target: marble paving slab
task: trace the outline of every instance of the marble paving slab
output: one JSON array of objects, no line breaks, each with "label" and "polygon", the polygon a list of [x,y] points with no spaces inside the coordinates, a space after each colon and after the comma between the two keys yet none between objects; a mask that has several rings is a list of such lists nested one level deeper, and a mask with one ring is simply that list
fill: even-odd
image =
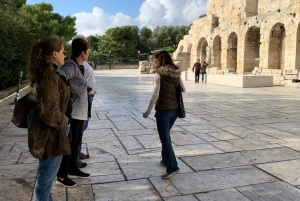
[{"label": "marble paving slab", "polygon": [[0,166],[5,166],[17,164],[18,161],[21,154],[22,153],[9,153],[11,154],[4,155],[0,155]]},{"label": "marble paving slab", "polygon": [[165,198],[175,196],[180,196],[181,194],[172,184],[169,180],[163,180],[159,177],[150,177],[149,179],[153,185],[162,197]]},{"label": "marble paving slab", "polygon": [[146,128],[141,125],[141,124],[134,120],[130,121],[119,121],[113,122],[116,127],[119,131],[130,130],[138,130],[136,129],[142,130]]},{"label": "marble paving slab", "polygon": [[236,139],[240,139],[240,137],[236,135],[234,135],[228,132],[223,131],[223,132],[218,131],[216,132],[208,132],[207,134],[217,139],[222,140],[227,140]]},{"label": "marble paving slab", "polygon": [[198,145],[193,145],[177,146],[173,146],[174,151],[176,156],[178,157],[189,156],[202,155],[209,154],[224,153],[224,152],[209,144],[196,144]]},{"label": "marble paving slab", "polygon": [[109,120],[97,120],[99,121],[91,122],[93,121],[89,122],[88,128],[91,130],[97,130],[104,129],[115,128],[114,124]]},{"label": "marble paving slab", "polygon": [[209,144],[210,144],[221,150],[225,152],[232,152],[241,151],[243,150],[238,147],[233,145],[228,142],[224,141],[219,141],[217,142],[209,142]]},{"label": "marble paving slab", "polygon": [[213,170],[197,172],[192,173],[178,174],[171,178],[170,180],[175,187],[183,194],[199,193],[204,192],[222,189],[239,187],[242,186],[262,183],[276,181],[277,179],[252,166],[243,166],[245,167],[229,168],[230,169]]},{"label": "marble paving slab", "polygon": [[199,156],[187,157],[182,157],[181,159],[195,170],[197,171],[204,170],[219,168],[226,168],[240,166],[257,164],[264,163],[268,163],[278,161],[283,161],[295,159],[300,159],[300,153],[296,151],[286,148],[273,148],[275,149],[256,150],[250,151],[246,151],[230,153],[219,154]]},{"label": "marble paving slab", "polygon": [[[78,186],[83,185],[97,184],[106,183],[117,182],[121,181],[125,181],[123,174],[111,174],[109,175],[103,175],[91,176],[90,178],[84,179],[78,178],[72,179]],[[85,169],[82,169],[82,171],[85,171]]]},{"label": "marble paving slab", "polygon": [[158,133],[156,129],[152,128],[148,129],[138,130],[134,130],[122,131],[114,130],[114,133],[118,136],[128,136],[143,135],[153,135],[157,134],[158,136]]},{"label": "marble paving slab", "polygon": [[92,186],[93,190],[94,193],[95,191],[95,201],[106,201],[110,200],[127,201],[140,201],[141,199],[149,201],[160,201],[162,200],[158,193],[155,190],[149,181],[145,179],[141,179],[143,180],[136,180],[120,182],[95,185]]},{"label": "marble paving slab", "polygon": [[219,140],[207,134],[199,133],[194,133],[192,134],[207,142],[210,142],[219,141]]},{"label": "marble paving slab", "polygon": [[259,146],[248,141],[240,139],[241,140],[230,140],[226,141],[234,145],[235,146],[240,148],[244,150],[252,150],[263,149],[263,147],[261,146]]},{"label": "marble paving slab", "polygon": [[158,133],[157,134],[151,135],[147,135],[135,136],[135,137],[143,146],[144,147],[147,149],[156,148],[160,148],[161,146],[161,144]]},{"label": "marble paving slab", "polygon": [[127,155],[127,154],[123,147],[120,143],[119,141],[111,141],[107,142],[101,142],[87,143],[87,146],[89,151],[90,157],[95,158],[99,157],[103,155],[105,156],[110,155],[116,156],[123,155]]},{"label": "marble paving slab", "polygon": [[14,165],[4,166],[0,166],[0,180],[14,179],[21,178],[31,178],[36,176],[36,172],[38,167],[38,164],[16,164]]},{"label": "marble paving slab", "polygon": [[196,144],[205,143],[207,142],[194,135],[189,133],[177,132],[172,132],[171,135],[171,139],[173,143],[179,146],[182,145],[189,145]]},{"label": "marble paving slab", "polygon": [[270,182],[272,183],[255,184],[257,185],[246,186],[237,188],[237,190],[243,194],[251,200],[256,201],[263,201],[267,200],[274,201],[295,201],[300,200],[300,190],[297,188],[287,183],[283,182]]},{"label": "marble paving slab", "polygon": [[87,142],[110,141],[116,141],[117,139],[115,135],[111,129],[101,129],[97,130],[86,130],[83,135],[83,142]]},{"label": "marble paving slab", "polygon": [[[163,175],[166,171],[166,169],[164,165],[163,167],[160,163],[161,158],[159,157],[147,157],[129,156],[126,156],[122,157],[117,157],[117,160],[121,168],[128,180],[135,179],[146,178]],[[184,164],[181,160],[177,159],[178,165],[178,166],[181,170],[181,172],[193,172],[188,166]]]},{"label": "marble paving slab", "polygon": [[287,161],[277,162],[265,164],[258,165],[256,166],[264,170],[270,174],[275,176],[293,185],[300,185],[300,160],[290,160],[292,161]]},{"label": "marble paving slab", "polygon": [[67,188],[67,192],[68,200],[86,200],[94,200],[93,191],[92,186],[90,185],[80,185],[82,186],[77,186],[73,188]]},{"label": "marble paving slab", "polygon": [[6,180],[2,180],[0,183],[0,200],[3,201],[30,201],[31,199],[34,186],[34,180],[29,178],[15,178],[17,179]]},{"label": "marble paving slab", "polygon": [[119,137],[120,140],[123,145],[127,151],[129,150],[144,149],[144,148],[140,142],[133,136],[122,136],[124,137]]},{"label": "marble paving slab", "polygon": [[102,163],[89,163],[82,171],[86,172],[91,174],[91,176],[96,176],[101,175],[99,176],[108,175],[112,175],[121,174],[120,168],[116,162],[106,162]]},{"label": "marble paving slab", "polygon": [[187,195],[185,196],[176,196],[164,199],[166,200],[164,201],[199,201],[192,195]]},{"label": "marble paving slab", "polygon": [[232,188],[230,189],[229,189],[213,191],[205,193],[197,194],[195,195],[199,200],[204,201],[252,201],[246,197],[238,191]]},{"label": "marble paving slab", "polygon": [[[55,201],[67,201],[67,190],[66,188],[56,184],[55,181],[57,180],[54,180],[52,184],[52,197],[54,200]],[[32,201],[34,201],[33,199]]]}]

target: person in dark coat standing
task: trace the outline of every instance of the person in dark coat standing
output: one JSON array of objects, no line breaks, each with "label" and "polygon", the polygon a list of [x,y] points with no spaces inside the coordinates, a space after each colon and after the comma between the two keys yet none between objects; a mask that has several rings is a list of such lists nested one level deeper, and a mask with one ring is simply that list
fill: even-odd
[{"label": "person in dark coat standing", "polygon": [[195,83],[199,83],[199,78],[201,67],[200,59],[199,58],[195,64],[194,63],[193,69],[192,69],[195,74]]},{"label": "person in dark coat standing", "polygon": [[30,61],[28,68],[28,72],[30,83],[32,89],[28,97],[29,102],[33,103],[34,107],[30,107],[30,111],[27,117],[28,127],[28,144],[30,152],[34,157],[39,159],[39,166],[37,172],[36,181],[34,189],[34,201],[53,201],[51,193],[53,180],[54,180],[62,159],[63,154],[70,154],[71,151],[68,138],[64,130],[68,125],[70,119],[65,115],[67,108],[68,102],[70,95],[70,90],[69,85],[65,78],[56,74],[56,68],[64,64],[65,52],[62,40],[54,37],[46,37],[38,43],[33,46]]},{"label": "person in dark coat standing", "polygon": [[206,61],[204,61],[201,69],[202,81],[203,83],[204,79],[204,74],[206,78],[206,68],[209,64],[206,63]]}]

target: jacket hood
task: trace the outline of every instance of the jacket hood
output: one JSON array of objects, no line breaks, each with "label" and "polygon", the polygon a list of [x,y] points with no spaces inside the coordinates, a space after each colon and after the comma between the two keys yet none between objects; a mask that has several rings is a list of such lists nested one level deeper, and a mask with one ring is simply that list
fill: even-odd
[{"label": "jacket hood", "polygon": [[180,68],[176,69],[174,68],[176,67],[169,65],[165,65],[167,66],[161,66],[154,71],[156,72],[163,76],[168,76],[174,78],[180,78],[181,74],[181,70]]}]

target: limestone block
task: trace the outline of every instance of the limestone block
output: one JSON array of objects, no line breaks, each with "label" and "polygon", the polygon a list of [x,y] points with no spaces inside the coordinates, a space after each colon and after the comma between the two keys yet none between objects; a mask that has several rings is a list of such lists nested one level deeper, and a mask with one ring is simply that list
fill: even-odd
[{"label": "limestone block", "polygon": [[256,72],[258,71],[254,70],[252,71],[252,75],[256,75]]},{"label": "limestone block", "polygon": [[257,70],[260,74],[262,72],[262,68],[258,68],[259,69]]},{"label": "limestone block", "polygon": [[298,74],[298,79],[300,79],[300,70]]},{"label": "limestone block", "polygon": [[282,70],[278,69],[272,69],[272,74],[282,74]]},{"label": "limestone block", "polygon": [[[298,75],[299,71],[297,70],[285,70],[285,74],[288,75]],[[295,79],[297,79],[296,77]]]},{"label": "limestone block", "polygon": [[284,78],[286,80],[290,80],[299,78],[298,77],[298,75],[285,75]]},{"label": "limestone block", "polygon": [[263,68],[261,72],[264,73],[268,74],[272,74],[272,69],[265,69]]},{"label": "limestone block", "polygon": [[258,71],[259,67],[255,67],[253,71]]}]

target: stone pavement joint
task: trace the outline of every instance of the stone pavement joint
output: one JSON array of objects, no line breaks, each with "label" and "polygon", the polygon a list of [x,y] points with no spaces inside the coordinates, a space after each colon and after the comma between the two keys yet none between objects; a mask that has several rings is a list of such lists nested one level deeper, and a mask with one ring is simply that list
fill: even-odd
[{"label": "stone pavement joint", "polygon": [[[82,200],[101,201],[113,200],[128,201],[138,200],[161,201],[205,201],[212,200],[221,201],[300,200],[300,135],[299,114],[300,96],[298,89],[281,87],[263,88],[238,88],[185,81],[187,92],[183,94],[187,114],[186,118],[177,120],[171,132],[172,141],[181,172],[168,180],[163,180],[159,177],[165,173],[165,167],[160,165],[161,145],[158,136],[153,109],[148,119],[143,119],[142,114],[147,108],[153,89],[153,75],[138,75],[136,70],[95,70],[98,90],[94,98],[92,112],[88,128],[83,136],[83,153],[89,153],[90,158],[85,160],[88,164],[84,171],[92,174],[89,179],[73,179],[78,184],[75,188],[67,189],[54,183],[52,192],[55,200],[64,201]],[[33,192],[38,161],[32,157],[28,151],[26,129],[16,128],[10,121],[13,109],[12,103],[14,96],[0,102],[0,200],[31,201]],[[21,96],[27,93],[29,88],[21,92]]]}]

